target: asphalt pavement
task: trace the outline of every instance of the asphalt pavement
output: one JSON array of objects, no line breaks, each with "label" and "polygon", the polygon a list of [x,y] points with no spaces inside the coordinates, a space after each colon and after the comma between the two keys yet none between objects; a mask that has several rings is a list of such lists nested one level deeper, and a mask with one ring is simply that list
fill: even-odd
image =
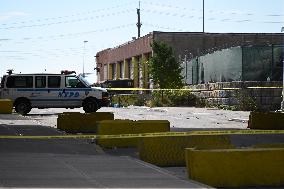
[{"label": "asphalt pavement", "polygon": [[[0,141],[0,188],[207,188],[207,186],[185,178],[181,178],[169,171],[144,162],[132,156],[127,156],[120,153],[116,153],[111,151],[105,151],[98,146],[91,139],[51,139],[47,140],[39,139],[2,139]],[[6,115],[1,114],[0,117],[0,136],[18,136],[31,135],[35,136],[52,135],[63,135],[63,133],[48,125],[44,125],[36,120],[29,117],[20,116],[16,114]],[[57,116],[52,114],[49,116]]]}]

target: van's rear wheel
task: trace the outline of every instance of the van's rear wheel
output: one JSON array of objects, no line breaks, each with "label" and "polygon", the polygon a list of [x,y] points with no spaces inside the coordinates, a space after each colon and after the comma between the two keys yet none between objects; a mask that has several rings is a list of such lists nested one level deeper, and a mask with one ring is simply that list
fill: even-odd
[{"label": "van's rear wheel", "polygon": [[17,100],[15,104],[15,108],[16,112],[22,115],[25,115],[30,112],[32,108],[31,109],[31,105],[29,101],[25,99],[20,99],[22,100]]},{"label": "van's rear wheel", "polygon": [[95,99],[86,99],[83,103],[83,109],[85,112],[86,113],[96,112],[98,109],[98,105]]}]

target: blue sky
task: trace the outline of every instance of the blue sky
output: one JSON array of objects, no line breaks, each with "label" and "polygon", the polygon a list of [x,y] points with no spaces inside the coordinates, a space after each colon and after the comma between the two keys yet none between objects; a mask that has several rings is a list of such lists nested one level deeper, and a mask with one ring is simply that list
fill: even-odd
[{"label": "blue sky", "polygon": [[[91,82],[95,82],[96,77],[94,69],[95,63],[94,55],[99,51],[104,49],[113,47],[131,40],[131,38],[137,36],[137,30],[136,26],[137,18],[136,10],[139,1],[128,0],[18,0],[0,0],[0,73],[1,77],[5,73],[7,69],[14,69],[16,73],[36,73],[40,72],[57,73],[65,69],[78,71],[76,73],[82,73],[83,57],[85,57],[85,72],[94,73],[88,76]],[[284,0],[205,0],[205,32],[242,32],[279,33],[284,25]],[[202,0],[141,0],[142,37],[152,31],[177,31],[202,32]],[[88,41],[85,45],[85,52],[84,49],[84,41]]]}]

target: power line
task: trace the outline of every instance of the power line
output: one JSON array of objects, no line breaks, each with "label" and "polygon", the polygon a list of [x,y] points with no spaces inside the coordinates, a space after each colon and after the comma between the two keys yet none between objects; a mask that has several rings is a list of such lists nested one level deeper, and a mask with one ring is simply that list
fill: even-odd
[{"label": "power line", "polygon": [[[53,40],[65,38],[80,36],[85,35],[91,34],[93,33],[104,32],[112,30],[127,28],[136,25],[133,23],[129,24],[127,24],[115,26],[107,28],[103,28],[95,30],[83,32],[74,33],[60,34],[48,36],[29,37],[25,37],[18,40],[16,41],[23,41],[38,40],[42,40],[46,39],[49,40]],[[11,39],[6,42],[15,41],[15,39]]]},{"label": "power line", "polygon": [[[220,18],[213,17],[209,17],[209,18],[205,20],[212,20],[210,21],[216,20],[214,21],[229,22],[233,22],[237,23],[246,22],[251,22],[264,23],[269,24],[284,23],[284,21],[261,21],[255,20],[255,21],[251,19],[240,19],[224,18],[220,19]],[[181,14],[173,13],[162,11],[158,11],[146,9],[141,9],[144,11],[148,13],[158,14],[161,15],[177,17],[185,19],[192,19],[196,18],[200,20],[204,18],[202,16],[198,17],[191,15]]]},{"label": "power line", "polygon": [[[201,13],[202,11],[202,9],[190,9],[190,8],[173,5],[167,4],[158,3],[148,2],[144,1],[146,2],[142,2],[147,5],[147,4],[150,5],[151,8],[153,8],[153,6],[158,7],[160,7],[172,9],[176,9],[189,12],[196,12]],[[250,12],[234,11],[220,11],[210,10],[206,10],[206,12],[215,14],[219,14],[236,15],[249,16],[253,16],[256,15]],[[275,14],[270,13],[262,15],[262,16],[273,17],[284,17],[284,14]]]},{"label": "power line", "polygon": [[196,16],[184,14],[180,14],[171,12],[160,11],[148,9],[142,9],[142,11],[144,11],[148,13],[158,14],[160,15],[171,16],[175,17],[186,18],[191,19],[196,17]]},{"label": "power line", "polygon": [[95,16],[82,18],[70,20],[55,22],[50,23],[36,24],[31,25],[15,26],[3,28],[0,28],[0,30],[20,29],[27,28],[39,27],[55,25],[61,24],[65,24],[72,23],[88,21],[96,19],[103,18],[107,17],[120,15],[129,13],[134,10],[132,9],[127,9],[122,11],[110,14],[99,15]]},{"label": "power line", "polygon": [[50,20],[54,20],[66,18],[75,17],[83,15],[96,13],[98,12],[109,11],[111,9],[116,9],[121,7],[125,7],[125,6],[134,4],[136,2],[132,2],[130,3],[124,4],[111,7],[108,8],[98,9],[86,12],[77,13],[70,15],[61,16],[57,17],[52,17],[40,19],[35,20],[31,20],[19,22],[9,23],[4,24],[0,24],[0,25],[4,26],[8,25],[12,25],[23,24],[31,22],[31,23],[38,22],[46,21]]}]

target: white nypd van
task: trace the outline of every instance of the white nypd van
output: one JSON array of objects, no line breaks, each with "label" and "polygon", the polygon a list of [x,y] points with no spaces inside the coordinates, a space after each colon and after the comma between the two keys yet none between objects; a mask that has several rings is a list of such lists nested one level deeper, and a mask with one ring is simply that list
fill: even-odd
[{"label": "white nypd van", "polygon": [[98,87],[92,87],[82,75],[75,76],[74,71],[62,71],[61,74],[13,74],[10,72],[6,72],[10,74],[2,76],[0,92],[0,98],[5,98],[13,100],[16,112],[25,115],[30,112],[32,108],[73,108],[82,107],[86,113],[95,112],[102,106],[108,106],[109,102],[109,95],[106,89]]}]

